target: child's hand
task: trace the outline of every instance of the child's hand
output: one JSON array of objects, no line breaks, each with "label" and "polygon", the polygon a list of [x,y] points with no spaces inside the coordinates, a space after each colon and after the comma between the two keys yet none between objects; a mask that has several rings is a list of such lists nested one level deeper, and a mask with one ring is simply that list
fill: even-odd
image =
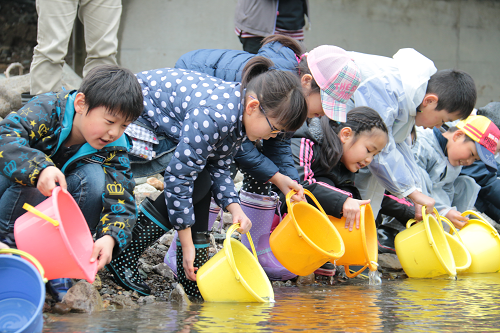
[{"label": "child's hand", "polygon": [[192,232],[190,227],[185,229],[178,231],[179,242],[180,240],[183,256],[183,267],[185,274],[188,279],[192,281],[196,281],[196,276],[195,272],[199,268],[194,267],[194,263],[196,252],[193,242],[192,237]]},{"label": "child's hand", "polygon": [[244,213],[242,210],[240,205],[236,203],[233,203],[229,205],[225,208],[232,214],[233,222],[234,223],[240,223],[240,227],[236,230],[242,234],[243,234],[248,232],[252,226],[252,222],[250,220]]},{"label": "child's hand", "polygon": [[455,227],[455,228],[459,229],[463,228],[469,219],[469,218],[462,216],[461,213],[453,209],[452,209],[444,216],[447,218],[452,222]]},{"label": "child's hand", "polygon": [[58,182],[64,192],[67,192],[67,186],[64,174],[62,172],[60,169],[54,166],[49,166],[43,170],[40,174],[37,184],[37,188],[43,195],[48,197],[52,195],[52,191],[57,185]]},{"label": "child's hand", "polygon": [[272,183],[277,186],[284,195],[287,195],[291,190],[295,190],[297,193],[292,196],[291,200],[298,202],[299,201],[303,201],[307,202],[307,201],[304,195],[304,190],[302,186],[295,181],[289,177],[278,172],[269,180]]},{"label": "child's hand", "polygon": [[343,215],[346,219],[345,228],[349,228],[349,231],[352,231],[354,223],[356,223],[356,229],[359,229],[360,225],[360,206],[370,203],[370,200],[359,200],[351,198],[347,198],[343,206],[343,210],[342,211]]},{"label": "child's hand", "polygon": [[9,246],[6,244],[2,242],[0,242],[0,249],[9,249]]},{"label": "child's hand", "polygon": [[112,259],[112,254],[115,243],[114,238],[109,235],[105,235],[94,242],[93,251],[90,261],[92,263],[98,260],[98,270],[101,270],[107,264],[109,264]]},{"label": "child's hand", "polygon": [[426,213],[429,214],[433,213],[433,209],[435,204],[435,200],[432,198],[424,194],[417,190],[416,190],[409,195],[408,196],[415,204],[419,204],[423,206],[426,206]]}]

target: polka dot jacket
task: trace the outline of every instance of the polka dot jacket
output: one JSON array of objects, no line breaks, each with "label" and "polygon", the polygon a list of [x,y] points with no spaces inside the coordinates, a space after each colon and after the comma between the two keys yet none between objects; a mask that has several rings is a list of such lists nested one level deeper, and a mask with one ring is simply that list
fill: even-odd
[{"label": "polka dot jacket", "polygon": [[198,72],[179,69],[163,68],[136,74],[144,94],[144,109],[141,118],[150,122],[157,135],[164,135],[177,144],[174,154],[165,172],[165,192],[170,221],[177,231],[193,225],[195,221],[192,199],[193,185],[198,173],[205,168],[210,172],[212,181],[211,191],[218,205],[224,208],[231,203],[239,203],[239,198],[230,174],[229,167],[245,136],[242,121],[243,108],[240,102],[240,83],[228,82]]}]

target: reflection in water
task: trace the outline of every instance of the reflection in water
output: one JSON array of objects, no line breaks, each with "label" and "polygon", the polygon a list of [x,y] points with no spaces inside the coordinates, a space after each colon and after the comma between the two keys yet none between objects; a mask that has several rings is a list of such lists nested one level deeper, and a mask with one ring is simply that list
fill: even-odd
[{"label": "reflection in water", "polygon": [[61,316],[51,316],[55,321],[45,323],[44,332],[283,332],[306,331],[331,332],[338,331],[360,332],[455,331],[498,331],[497,324],[500,319],[500,274],[479,274],[459,275],[458,280],[442,279],[411,279],[391,281],[384,280],[382,285],[373,286],[368,284],[368,279],[351,279],[347,283],[328,286],[275,288],[276,303],[261,304],[255,303],[215,303],[195,304],[182,308],[170,303],[160,302],[144,306],[136,310],[126,310],[106,311],[90,315],[84,314],[73,314]]}]

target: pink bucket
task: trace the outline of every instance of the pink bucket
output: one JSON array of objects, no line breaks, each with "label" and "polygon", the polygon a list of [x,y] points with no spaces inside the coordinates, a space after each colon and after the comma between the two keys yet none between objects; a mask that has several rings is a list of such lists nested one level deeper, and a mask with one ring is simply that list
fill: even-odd
[{"label": "pink bucket", "polygon": [[34,208],[27,204],[23,207],[29,211],[17,219],[14,226],[14,233],[17,246],[20,250],[30,253],[37,259],[45,270],[45,277],[50,280],[60,278],[67,278],[86,279],[90,284],[94,281],[97,270],[97,262],[90,263],[94,243],[85,219],[79,207],[71,195],[62,191],[60,187],[56,187],[53,191],[51,196]]}]

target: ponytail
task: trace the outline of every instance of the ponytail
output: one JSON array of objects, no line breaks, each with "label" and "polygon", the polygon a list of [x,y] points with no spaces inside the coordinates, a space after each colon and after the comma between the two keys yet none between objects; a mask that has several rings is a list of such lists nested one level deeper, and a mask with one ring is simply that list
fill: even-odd
[{"label": "ponytail", "polygon": [[278,42],[284,46],[282,47],[286,47],[290,49],[294,52],[296,56],[300,58],[300,57],[305,51],[304,47],[296,40],[290,37],[282,35],[275,35],[277,34],[268,36],[262,40],[262,46],[272,42]]},{"label": "ponytail", "polygon": [[363,132],[370,132],[375,128],[379,129],[387,134],[388,130],[384,122],[378,113],[371,108],[364,106],[353,109],[347,113],[346,122],[344,123],[340,123],[332,120],[325,116],[321,117],[321,126],[323,133],[323,143],[321,147],[320,163],[323,168],[329,171],[339,162],[343,154],[343,146],[338,134],[342,129],[349,126],[354,134],[355,140]]},{"label": "ponytail", "polygon": [[241,87],[242,91],[242,98],[247,98],[243,94],[244,89],[247,93],[252,92],[256,94],[261,106],[266,112],[268,117],[274,118],[279,126],[286,131],[295,131],[303,124],[307,117],[307,104],[302,92],[301,82],[296,75],[290,72],[271,69],[274,65],[272,61],[266,58],[260,56],[256,56],[247,62],[243,70]]}]

